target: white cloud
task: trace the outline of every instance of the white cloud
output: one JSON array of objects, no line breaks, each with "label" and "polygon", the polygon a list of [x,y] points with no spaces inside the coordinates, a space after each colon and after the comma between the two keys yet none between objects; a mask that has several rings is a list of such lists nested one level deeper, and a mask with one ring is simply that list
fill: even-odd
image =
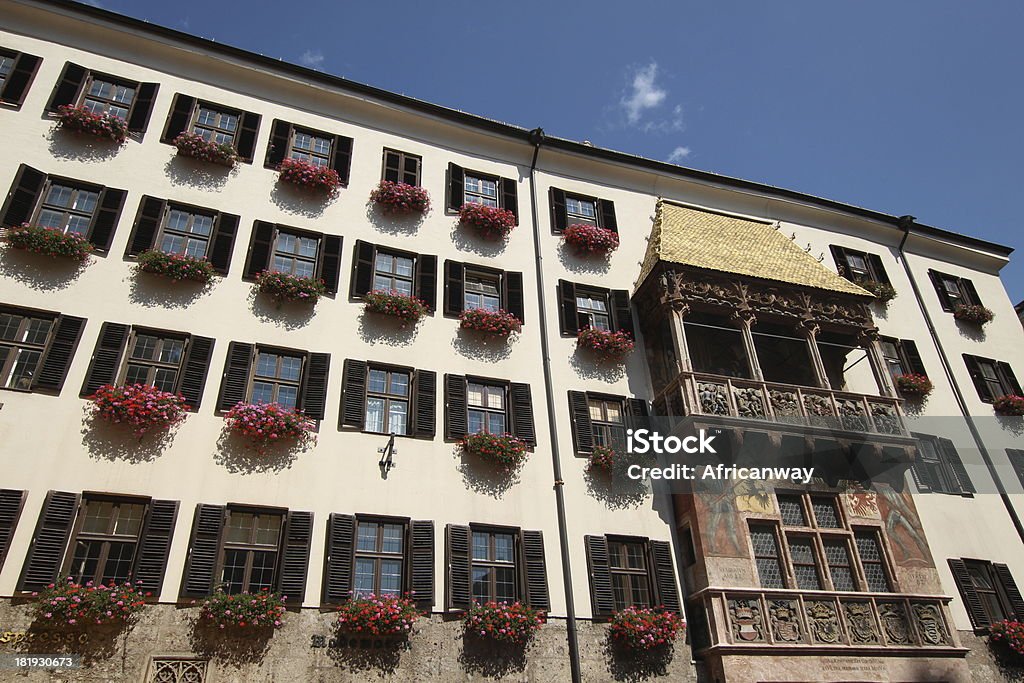
[{"label": "white cloud", "polygon": [[691,148],[683,146],[678,146],[668,155],[667,161],[671,163],[680,163],[691,154]]},{"label": "white cloud", "polygon": [[311,50],[307,49],[299,58],[300,63],[311,68],[317,68],[324,62],[324,56],[320,50]]},{"label": "white cloud", "polygon": [[655,83],[658,67],[657,62],[652,62],[645,67],[638,69],[633,77],[631,89],[620,101],[625,111],[629,124],[634,125],[638,123],[645,110],[656,108],[667,98],[667,92],[659,87]]}]

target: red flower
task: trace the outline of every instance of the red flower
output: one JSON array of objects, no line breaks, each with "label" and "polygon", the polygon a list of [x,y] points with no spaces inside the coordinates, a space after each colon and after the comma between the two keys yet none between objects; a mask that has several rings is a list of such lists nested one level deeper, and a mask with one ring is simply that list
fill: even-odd
[{"label": "red flower", "polygon": [[20,226],[8,228],[6,237],[7,241],[16,248],[54,257],[65,257],[80,261],[85,261],[93,251],[93,246],[84,236],[71,232],[66,233],[57,228],[34,226],[25,223]]},{"label": "red flower", "polygon": [[404,321],[414,323],[429,312],[429,308],[426,303],[416,297],[393,291],[389,292],[375,289],[364,297],[365,309],[370,312],[396,317]]},{"label": "red flower", "polygon": [[384,180],[371,192],[370,199],[380,205],[386,213],[404,214],[413,213],[426,213],[430,207],[429,195],[424,188],[404,183],[397,183]]},{"label": "red flower", "polygon": [[304,188],[325,193],[332,197],[341,185],[340,175],[333,168],[318,166],[310,162],[289,158],[281,162],[278,168],[280,180]]},{"label": "red flower", "polygon": [[238,159],[238,155],[234,147],[228,144],[208,141],[198,134],[187,132],[183,132],[176,137],[173,142],[178,151],[179,155],[193,158],[228,167],[234,167]]},{"label": "red flower", "polygon": [[476,330],[491,335],[507,337],[513,332],[521,332],[522,322],[512,314],[502,310],[492,311],[477,308],[464,310],[460,315],[460,328]]},{"label": "red flower", "polygon": [[257,275],[255,283],[258,291],[279,300],[314,303],[327,292],[324,281],[318,278],[297,276],[289,274],[271,271],[263,271]]},{"label": "red flower", "polygon": [[504,239],[514,228],[516,224],[516,216],[512,211],[496,207],[492,207],[476,203],[466,203],[461,208],[459,214],[460,222],[476,230],[478,234],[486,239],[495,240]]},{"label": "red flower", "polygon": [[464,452],[475,455],[485,460],[495,463],[507,471],[518,467],[527,456],[528,452],[528,443],[509,434],[491,434],[484,432],[480,432],[462,437],[460,445]]},{"label": "red flower", "polygon": [[128,134],[127,122],[117,115],[108,113],[96,114],[84,106],[61,105],[58,109],[58,120],[61,128],[110,140],[118,144],[124,144]]},{"label": "red flower", "polygon": [[188,406],[183,395],[160,390],[153,386],[138,384],[134,384],[121,387],[109,384],[100,386],[90,398],[94,403],[93,415],[113,423],[124,423],[130,425],[136,435],[140,437],[150,430],[167,430],[183,421],[187,415]]},{"label": "red flower", "polygon": [[625,331],[612,332],[589,327],[585,327],[578,332],[577,341],[579,347],[592,351],[603,361],[613,361],[618,362],[634,350],[634,342],[630,334]]},{"label": "red flower", "polygon": [[605,255],[618,248],[619,244],[619,235],[614,231],[591,225],[575,224],[567,227],[563,233],[563,241],[580,254],[600,254]]},{"label": "red flower", "polygon": [[921,398],[925,397],[933,391],[933,383],[925,375],[910,373],[896,376],[895,380],[897,388],[901,394],[910,397]]},{"label": "red flower", "polygon": [[615,613],[612,618],[610,632],[613,641],[635,650],[647,650],[670,644],[676,639],[685,628],[685,624],[677,614],[668,611],[630,606],[623,610]]}]

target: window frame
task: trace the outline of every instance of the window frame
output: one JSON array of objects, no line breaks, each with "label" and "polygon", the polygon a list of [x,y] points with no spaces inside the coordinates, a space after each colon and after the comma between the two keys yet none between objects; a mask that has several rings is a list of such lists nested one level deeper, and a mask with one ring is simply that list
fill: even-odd
[{"label": "window frame", "polygon": [[[117,386],[125,386],[130,364],[150,366],[147,375],[147,380],[155,377],[157,371],[161,369],[173,369],[175,373],[173,387],[164,391],[174,392],[180,386],[184,363],[189,351],[192,334],[131,326],[117,374]],[[137,344],[139,336],[155,337],[157,341],[156,360],[140,359],[133,358],[132,354]],[[175,364],[158,360],[159,356],[162,351],[164,342],[171,340],[182,341],[182,348],[178,362]],[[148,381],[143,384],[150,386],[156,386],[153,381]]]},{"label": "window frame", "polygon": [[[383,363],[367,362],[366,367],[365,389],[363,399],[365,413],[363,433],[390,435],[390,406],[392,400],[404,400],[406,407],[405,433],[400,433],[395,432],[395,436],[414,436],[410,431],[414,407],[414,393],[415,369],[410,367],[387,364]],[[385,389],[390,386],[390,378],[393,373],[401,373],[407,375],[407,392],[404,398],[397,395],[371,391],[370,386],[370,375],[371,371],[382,371],[386,373],[385,382]],[[385,431],[377,431],[369,429],[369,401],[372,398],[384,399],[383,424]]]},{"label": "window frame", "polygon": [[[177,202],[165,201],[158,227],[152,241],[152,249],[171,255],[178,254],[187,256],[187,251],[177,252],[168,252],[163,249],[162,244],[164,237],[168,234],[181,237],[185,240],[194,240],[202,241],[205,245],[203,256],[198,258],[209,261],[211,253],[217,233],[221,213],[210,209]],[[196,216],[203,216],[211,219],[210,232],[206,235],[173,229],[169,225],[170,217],[173,211],[179,211],[190,216],[188,225],[190,229],[194,224]]]},{"label": "window frame", "polygon": [[[601,214],[600,200],[595,197],[591,197],[575,193],[565,192],[565,198],[566,202],[565,206],[566,226],[580,224],[603,228]],[[594,217],[591,219],[582,213],[574,213],[569,210],[569,200],[590,204],[594,207]]]},{"label": "window frame", "polygon": [[[332,169],[336,155],[337,139],[335,135],[302,126],[291,124],[290,128],[287,148],[284,155],[284,159],[294,159],[311,163],[304,159],[297,159],[292,155],[297,151],[311,157],[315,157],[324,161],[322,166],[317,164],[318,168]],[[296,137],[300,134],[306,135],[312,138],[325,139],[329,145],[329,150],[326,155],[309,150],[298,150],[295,146]]]},{"label": "window frame", "polygon": [[[141,82],[119,77],[106,73],[87,69],[87,75],[83,80],[83,84],[75,101],[78,106],[86,106],[86,99],[92,99],[108,106],[104,110],[105,114],[110,113],[110,105],[119,106],[126,109],[126,113],[124,117],[117,116],[127,123],[131,116],[135,105],[138,99]],[[93,83],[98,80],[116,87],[123,87],[133,89],[133,95],[131,100],[127,105],[112,99],[89,95]]]},{"label": "window frame", "polygon": [[[29,222],[34,225],[41,225],[40,218],[42,211],[47,208],[56,212],[59,209],[66,219],[71,215],[88,217],[88,227],[83,233],[77,233],[84,239],[89,240],[103,199],[103,194],[105,187],[64,177],[46,174],[45,180],[40,190],[34,207],[31,213]],[[46,201],[51,190],[54,185],[71,189],[74,194],[73,205],[79,192],[92,192],[96,194],[96,199],[92,213],[86,214],[81,211],[75,211],[67,207],[58,207],[54,205],[47,205]],[[61,228],[64,235],[68,234],[68,227]]]},{"label": "window frame", "polygon": [[[582,330],[585,326],[610,332],[615,331],[615,322],[613,312],[613,304],[610,290],[598,288],[592,288],[585,285],[574,285],[577,317],[577,326]],[[602,312],[593,309],[582,307],[579,302],[581,298],[593,300],[603,300],[606,309]],[[599,313],[607,319],[607,327],[601,327],[595,324],[595,317]],[[584,318],[586,318],[586,323],[584,326]]]},{"label": "window frame", "polygon": [[[409,296],[417,296],[417,289],[420,263],[419,262],[419,254],[375,245],[373,256],[373,265],[371,287],[371,291],[377,291],[376,281],[378,276],[391,278],[393,283],[397,281],[408,282],[410,289]],[[396,271],[389,272],[379,271],[377,267],[378,259],[382,254],[393,259],[407,259],[413,262],[410,276],[399,275]],[[391,287],[388,291],[399,291]]]},{"label": "window frame", "polygon": [[[273,547],[274,561],[269,590],[273,591],[280,578],[281,572],[280,561],[284,546],[288,513],[288,509],[259,506],[236,505],[228,503],[224,508],[223,529],[219,544],[217,560],[214,571],[214,587],[226,590],[228,585],[224,578],[225,561],[229,550],[246,552],[246,561],[243,569],[242,592],[251,592],[253,561],[256,552],[270,552],[271,546],[258,544],[254,541],[258,528],[257,523],[260,516],[276,516],[279,520],[277,544]],[[228,528],[232,513],[253,515],[253,523],[249,541],[244,543],[240,542],[228,541]]]},{"label": "window frame", "polygon": [[[650,555],[647,539],[634,537],[611,535],[606,537],[609,554],[609,571],[612,581],[612,592],[616,610],[620,611],[630,606],[645,608],[655,607],[654,593],[655,579],[652,574],[652,559]],[[644,567],[640,568],[628,567],[628,561],[629,555],[628,550],[631,545],[639,549],[639,555],[643,560]],[[627,584],[623,592],[628,588],[628,599],[620,603],[616,589],[616,576],[623,577]],[[643,605],[636,603],[633,599],[637,587],[637,582],[641,582],[643,586],[643,591],[646,595],[646,601]],[[612,556],[617,556],[621,563],[623,560],[626,566],[614,566]],[[612,548],[619,548],[619,553],[615,552]]]},{"label": "window frame", "polygon": [[16,67],[20,53],[16,51],[0,47],[0,60],[7,59],[11,60],[11,66],[9,71],[5,74],[0,74],[0,93],[2,93],[7,82]]},{"label": "window frame", "polygon": [[[126,543],[130,537],[134,546],[127,579],[132,580],[138,557],[138,551],[146,525],[146,521],[151,511],[152,499],[144,496],[117,495],[87,491],[82,493],[75,515],[76,515],[64,554],[61,572],[62,576],[71,576],[78,542],[82,540],[102,543],[102,548],[93,577],[82,576],[79,583],[92,582],[99,586],[109,558],[110,544],[115,543]],[[112,532],[116,527],[116,517],[112,517],[107,533],[91,532],[83,532],[85,522],[87,507],[90,502],[95,503],[108,502],[117,505],[142,505],[142,511],[137,532],[133,537],[116,535]]]},{"label": "window frame", "polygon": [[[864,251],[843,247],[844,267],[849,273],[852,279],[861,279],[879,283],[887,281],[877,272],[870,256],[878,256]],[[860,258],[864,264],[864,268],[855,267],[850,262],[850,255]]]},{"label": "window frame", "polygon": [[[322,233],[318,233],[282,226],[277,224],[270,247],[267,271],[299,277],[319,278],[326,236]],[[278,250],[279,240],[283,234],[298,240],[309,239],[316,241],[316,254],[312,257],[304,256],[297,253],[281,252],[279,257],[291,260],[292,267],[290,271],[277,270],[275,266],[275,259],[279,254]],[[295,275],[295,267],[298,262],[308,263],[312,265],[312,274],[308,276]]]},{"label": "window frame", "polygon": [[[972,588],[978,596],[992,625],[1006,619],[1014,619],[1015,612],[1006,594],[1000,578],[995,571],[992,561],[969,558],[963,558],[964,564],[971,576]],[[972,568],[983,571],[987,577],[991,588],[979,587],[975,581],[974,576],[971,572]],[[988,609],[993,605],[987,600],[982,598],[982,594],[991,595],[1001,610],[1001,614],[995,615]]]},{"label": "window frame", "polygon": [[[382,154],[382,162],[381,179],[386,181],[388,172],[387,159],[388,153],[398,155],[398,179],[390,182],[397,182],[411,185],[417,187],[421,187],[422,179],[422,156],[409,153],[389,147],[384,147]],[[415,160],[416,166],[414,174],[414,182],[410,183],[405,179],[410,172],[405,168],[407,160]]]},{"label": "window frame", "polygon": [[[196,98],[184,132],[195,135],[202,135],[194,131],[196,127],[211,131],[211,137],[209,141],[218,144],[226,144],[238,151],[239,134],[242,130],[244,111],[225,106],[205,100]],[[230,132],[232,141],[224,143],[216,143],[214,137],[215,133],[227,134],[228,130],[220,127],[221,118],[227,115],[236,117],[236,128]],[[199,124],[200,113],[204,108],[217,113],[217,125]]]},{"label": "window frame", "polygon": [[[308,361],[308,353],[301,352],[272,346],[266,346],[255,344],[254,349],[254,354],[249,371],[248,383],[246,391],[246,402],[252,403],[256,379],[266,380],[265,384],[273,384],[274,388],[272,393],[274,400],[268,403],[279,403],[278,399],[280,391],[280,387],[284,385],[296,387],[296,404],[290,408],[297,410],[301,409],[302,401],[302,392]],[[282,359],[286,357],[300,359],[299,375],[297,380],[282,380],[279,376],[271,377],[257,374],[260,354],[265,354],[277,356],[276,372],[280,373]]]},{"label": "window frame", "polygon": [[[487,415],[502,413],[505,427],[502,434],[511,433],[512,423],[512,416],[510,406],[510,384],[506,381],[483,378],[472,376],[466,376],[466,415],[467,435],[482,433],[494,434],[487,429],[489,421]],[[486,406],[478,406],[470,403],[470,387],[475,384],[481,386],[484,390],[483,394],[486,402],[488,395],[487,389],[500,389],[502,393],[502,403],[503,407],[502,411]],[[470,412],[478,409],[483,415],[482,424],[484,428],[478,432],[470,431]]]},{"label": "window frame", "polygon": [[[942,437],[935,435],[916,433],[911,433],[918,441],[928,444],[935,456],[927,458],[920,451],[912,467],[928,466],[931,478],[939,484],[940,488],[927,483],[927,492],[972,497],[973,493],[962,486],[956,471],[956,465],[952,463],[942,444]],[[955,451],[955,446],[951,440],[945,439],[950,442]],[[915,484],[920,491],[920,485],[915,480]]]},{"label": "window frame", "polygon": [[[31,321],[50,321],[50,327],[47,332],[45,341],[40,344],[29,343],[25,341],[0,339],[0,347],[12,349],[0,365],[0,389],[29,393],[33,391],[32,385],[46,357],[59,322],[60,315],[27,309],[19,309],[3,306],[0,310],[0,315],[18,316],[22,319],[18,326],[17,337],[25,336],[31,328]],[[26,350],[39,352],[33,372],[28,377],[28,387],[7,386],[15,368],[20,354]]]},{"label": "window frame", "polygon": [[[594,447],[605,446],[617,449],[625,448],[625,420],[626,402],[624,398],[591,392],[587,392],[587,402],[590,415],[591,425]],[[609,404],[617,404],[619,412],[619,418],[618,423],[607,418]],[[593,409],[595,403],[599,404],[602,419],[595,419]],[[622,433],[617,439],[615,432],[616,428]]]},{"label": "window frame", "polygon": [[[500,176],[480,172],[468,169],[464,169],[462,186],[463,190],[463,205],[474,203],[494,208],[502,208],[502,180]],[[494,201],[494,205],[484,202],[471,202],[468,197],[472,196],[483,198],[487,196],[482,193],[475,191],[470,191],[467,187],[467,181],[471,178],[481,181],[493,182],[495,188]]]},{"label": "window frame", "polygon": [[[525,585],[521,575],[523,564],[523,559],[521,555],[521,528],[471,523],[470,527],[469,568],[470,598],[471,604],[480,604],[474,594],[474,568],[500,569],[511,568],[513,580],[513,601],[524,599]],[[478,533],[488,534],[489,557],[493,558],[495,546],[494,538],[496,534],[509,535],[512,539],[512,558],[510,562],[506,562],[493,559],[481,560],[474,557],[474,536]],[[497,585],[496,572],[491,571],[488,579],[489,589],[489,598],[483,602],[493,601],[500,602],[497,597]]]},{"label": "window frame", "polygon": [[[497,306],[496,310],[507,310],[507,304],[504,285],[505,278],[504,271],[474,266],[465,265],[463,275],[463,310],[482,309],[489,310],[482,306],[470,306],[467,299],[470,289],[469,285],[471,277],[481,282],[493,282],[496,289]],[[492,296],[482,291],[478,292],[481,297]]]},{"label": "window frame", "polygon": [[[406,593],[411,580],[411,570],[410,563],[411,551],[410,518],[376,515],[367,515],[356,513],[352,555],[352,584],[353,598],[358,595],[356,583],[356,569],[360,558],[375,560],[374,587],[371,592],[379,596],[383,594],[380,585],[382,560],[398,560],[400,567],[398,596]],[[383,547],[383,525],[394,525],[401,527],[401,550],[397,553],[387,553],[382,550],[366,551],[359,549],[359,524],[372,523],[378,525],[377,536],[378,547]]]}]

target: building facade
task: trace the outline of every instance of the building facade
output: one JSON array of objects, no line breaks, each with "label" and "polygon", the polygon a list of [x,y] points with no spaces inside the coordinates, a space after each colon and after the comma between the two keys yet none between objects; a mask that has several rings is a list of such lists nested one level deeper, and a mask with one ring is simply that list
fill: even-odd
[{"label": "building facade", "polygon": [[[0,182],[8,190],[0,219],[8,232],[26,223],[79,234],[94,252],[81,264],[6,246],[0,260],[3,479],[0,483],[0,654],[80,652],[89,666],[67,675],[78,680],[188,681],[508,678],[610,680],[662,677],[706,681],[1000,680],[1002,664],[984,642],[989,625],[1024,613],[1015,579],[1023,576],[1020,419],[995,415],[1002,397],[1019,395],[1021,328],[999,276],[1009,248],[839,203],[625,155],[482,119],[66,1],[5,0],[0,21],[0,118],[7,132]],[[806,485],[742,481],[689,490],[659,480],[646,485],[590,467],[594,451],[621,447],[626,428],[647,420],[668,430],[714,429],[738,461],[813,463],[819,475]],[[37,615],[30,595],[66,575],[79,581],[140,580],[152,603],[121,631],[58,629]],[[92,415],[96,390],[135,382],[183,394],[192,410],[167,433],[137,435]],[[351,594],[409,593],[424,616],[406,643],[337,636],[335,611]],[[212,632],[198,620],[198,604],[219,588],[233,594],[268,589],[288,596],[283,627],[256,635]],[[522,602],[547,613],[547,622],[525,651],[489,646],[463,634],[462,618],[472,602]],[[629,606],[659,608],[686,616],[687,638],[647,658],[609,646],[609,618]],[[239,401],[296,407],[315,423],[315,439],[258,448],[226,427],[225,417]],[[140,270],[140,257],[153,251],[202,257],[214,273],[209,286],[173,281]],[[505,472],[462,450],[463,437],[508,432],[529,447],[524,463]],[[65,105],[115,113],[127,123],[126,143],[98,140],[57,121]],[[433,206],[423,216],[389,214],[369,198],[382,179],[425,188]],[[316,277],[325,289],[315,304],[278,301],[256,290],[264,272]],[[621,363],[603,362],[576,344],[581,328],[629,332],[637,346]],[[368,294],[383,289],[416,295],[429,311],[416,325],[365,310]],[[336,172],[341,189],[328,196],[283,182],[278,168],[290,158]],[[505,239],[487,240],[459,221],[464,204],[509,210],[517,223]],[[465,310],[506,310],[522,323],[507,341],[459,326]],[[576,224],[612,231],[620,244],[606,259],[579,253],[563,237]],[[233,166],[184,155],[174,143],[183,132],[221,143]],[[898,377],[924,374],[934,388],[926,400],[907,398]],[[972,305],[994,314],[984,326],[961,319]]]}]

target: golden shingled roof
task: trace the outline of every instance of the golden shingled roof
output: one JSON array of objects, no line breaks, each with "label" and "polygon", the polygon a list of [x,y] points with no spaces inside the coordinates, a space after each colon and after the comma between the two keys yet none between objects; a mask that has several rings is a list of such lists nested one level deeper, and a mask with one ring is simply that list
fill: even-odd
[{"label": "golden shingled roof", "polygon": [[829,269],[780,231],[774,223],[747,219],[685,207],[659,200],[655,220],[637,285],[641,284],[660,261],[717,271],[738,274],[836,292],[871,297],[870,293]]}]

